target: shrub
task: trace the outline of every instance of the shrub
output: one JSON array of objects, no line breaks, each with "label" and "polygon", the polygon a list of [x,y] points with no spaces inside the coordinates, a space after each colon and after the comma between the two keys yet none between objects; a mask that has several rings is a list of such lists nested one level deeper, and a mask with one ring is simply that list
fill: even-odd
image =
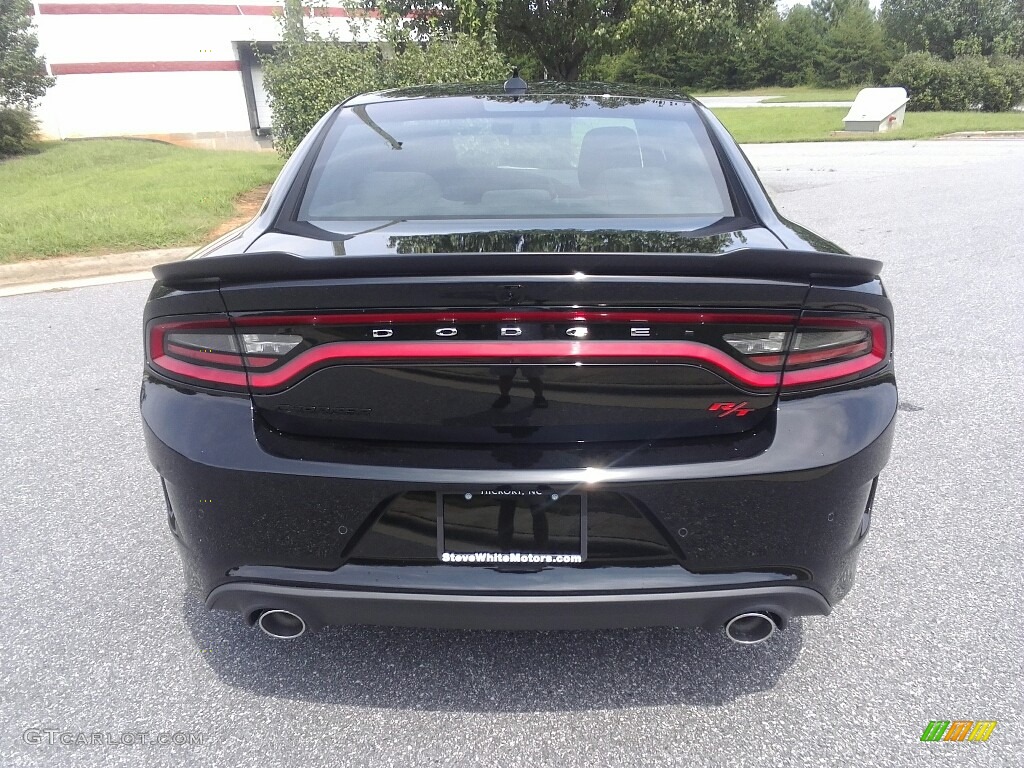
[{"label": "shrub", "polygon": [[987,111],[1007,111],[1011,106],[1011,96],[1004,79],[996,68],[992,67],[987,60],[980,56],[971,55],[959,57],[950,63],[950,89],[948,93],[945,108],[954,111],[978,110]]},{"label": "shrub", "polygon": [[1009,105],[1011,109],[1015,107],[1024,106],[1024,59],[1001,58],[996,60],[997,68],[1004,80],[1009,93]]},{"label": "shrub", "polygon": [[264,61],[264,80],[273,113],[274,145],[281,155],[287,157],[322,116],[340,102],[361,92],[425,84],[499,80],[508,76],[509,69],[490,35],[480,38],[462,33],[435,36],[423,44],[393,33],[388,40],[364,44],[345,44],[332,38],[314,37],[307,41],[283,44],[273,56]]},{"label": "shrub", "polygon": [[950,87],[950,75],[948,63],[929,53],[912,53],[905,56],[894,65],[886,79],[887,85],[904,87],[911,97],[907,109],[921,111],[935,111],[944,109],[944,99]]},{"label": "shrub", "polygon": [[976,55],[961,56],[950,62],[928,53],[911,53],[896,63],[887,78],[887,84],[904,86],[910,95],[909,109],[921,111],[947,110],[952,111],[978,110],[996,112],[1009,110],[1024,100],[1024,62],[1013,58],[989,59]]},{"label": "shrub", "polygon": [[33,148],[37,125],[35,118],[27,110],[16,108],[1,108],[0,113],[0,157],[24,154]]},{"label": "shrub", "polygon": [[483,82],[507,79],[511,70],[505,59],[498,51],[492,37],[478,38],[466,33],[456,33],[448,36],[434,36],[424,44],[406,43],[393,55],[385,57],[381,74],[384,88],[392,88],[425,84]]},{"label": "shrub", "polygon": [[322,116],[340,102],[359,92],[380,88],[379,65],[371,58],[375,52],[356,45],[344,45],[329,39],[315,39],[303,43],[283,45],[276,54],[264,61],[264,81],[273,115],[274,146],[286,158]]}]

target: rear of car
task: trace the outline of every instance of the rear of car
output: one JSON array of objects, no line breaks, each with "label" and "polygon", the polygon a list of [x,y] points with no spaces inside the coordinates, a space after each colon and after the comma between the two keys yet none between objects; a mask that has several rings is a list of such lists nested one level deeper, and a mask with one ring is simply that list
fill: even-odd
[{"label": "rear of car", "polygon": [[705,109],[681,97],[652,98],[561,87],[513,98],[493,89],[401,92],[363,96],[329,113],[290,160],[257,219],[194,258],[162,268],[146,310],[147,359],[141,400],[149,454],[164,483],[170,526],[191,579],[212,608],[234,610],[279,637],[335,622],[503,629],[729,625],[734,640],[758,641],[796,615],[827,614],[851,587],[859,548],[869,529],[875,483],[888,458],[896,400],[892,358],[892,311],[872,260],[858,258],[778,217],[735,143]]}]

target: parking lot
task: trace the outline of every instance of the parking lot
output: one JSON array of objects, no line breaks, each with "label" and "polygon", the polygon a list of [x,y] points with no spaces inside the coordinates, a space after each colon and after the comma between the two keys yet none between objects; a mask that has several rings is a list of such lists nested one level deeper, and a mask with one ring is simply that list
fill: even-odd
[{"label": "parking lot", "polygon": [[[1013,766],[1024,761],[1024,583],[1024,434],[1021,404],[1024,376],[1024,257],[1019,229],[1024,213],[1024,141],[756,145],[747,150],[784,214],[861,254],[885,260],[884,279],[896,305],[896,356],[902,403],[892,461],[883,475],[856,587],[830,617],[804,619],[763,645],[744,649],[711,632],[667,629],[560,633],[450,632],[379,628],[333,628],[293,642],[271,642],[231,615],[211,614],[185,590],[165,519],[158,481],[144,454],[137,389],[142,365],[141,310],[150,284],[141,281],[0,299],[0,504],[3,510],[3,628],[0,632],[0,766],[360,765],[613,766]],[[923,743],[918,740],[929,720],[998,720],[987,743]]]}]

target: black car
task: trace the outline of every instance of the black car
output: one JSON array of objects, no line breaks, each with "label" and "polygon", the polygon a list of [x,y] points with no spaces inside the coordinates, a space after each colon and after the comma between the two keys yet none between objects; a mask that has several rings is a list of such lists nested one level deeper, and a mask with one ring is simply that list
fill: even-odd
[{"label": "black car", "polygon": [[880,262],[858,257],[779,216],[740,149],[708,109],[682,94],[600,84],[537,84],[511,94],[502,85],[432,86],[356,96],[330,111],[300,144],[253,221],[182,262],[162,265],[145,311],[146,360],[141,404],[149,455],[163,481],[169,525],[189,577],[211,609],[233,610],[275,637],[293,637],[327,624],[377,624],[466,628],[541,629],[660,625],[722,627],[737,642],[760,642],[797,615],[825,615],[852,587],[860,547],[869,530],[876,483],[890,453],[897,399],[892,356],[892,307],[879,279]]}]

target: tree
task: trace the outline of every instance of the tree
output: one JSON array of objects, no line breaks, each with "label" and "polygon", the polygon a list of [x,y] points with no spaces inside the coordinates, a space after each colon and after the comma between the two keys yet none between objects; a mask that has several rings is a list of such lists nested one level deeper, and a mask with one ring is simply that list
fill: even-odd
[{"label": "tree", "polygon": [[37,39],[32,29],[29,13],[31,6],[28,0],[0,0],[0,157],[24,153],[31,150],[37,127],[36,121],[29,110],[53,82],[52,78],[46,75],[43,59],[37,56]]},{"label": "tree", "polygon": [[1020,0],[883,0],[881,16],[887,35],[906,52],[928,51],[948,60],[959,54],[1002,54],[1019,56],[1024,55],[1024,2]]},{"label": "tree", "polygon": [[748,87],[759,79],[758,65],[769,19],[775,14],[772,0],[634,0],[627,17],[617,32],[617,43],[632,52],[628,57],[621,57],[615,63],[627,71],[633,70],[630,79],[636,82],[660,82],[683,88]]},{"label": "tree", "polygon": [[44,95],[47,88],[53,84],[53,79],[46,75],[44,60],[37,55],[37,39],[32,29],[30,12],[31,4],[26,0],[0,0],[0,107],[18,107],[27,108]]},{"label": "tree", "polygon": [[378,0],[363,0],[364,8],[378,8],[410,20],[421,37],[454,31],[477,35],[479,30],[493,26],[500,49],[515,61],[536,62],[552,79],[577,80],[586,64],[595,62],[602,54],[611,52],[615,45],[617,27],[625,19],[634,0]]},{"label": "tree", "polygon": [[635,63],[649,71],[637,72],[638,78],[656,82],[669,80],[661,70],[677,68],[670,62],[686,59],[700,68],[720,54],[735,63],[714,60],[715,69],[723,72],[743,70],[735,64],[750,57],[741,50],[747,35],[760,25],[773,0],[378,0],[363,0],[364,8],[379,7],[411,19],[421,35],[453,29],[471,33],[467,23],[492,9],[498,47],[515,61],[537,62],[550,78],[574,81],[590,68],[599,72],[632,71]]},{"label": "tree", "polygon": [[848,0],[837,11],[834,21],[828,28],[820,51],[819,78],[822,84],[846,86],[874,83],[888,71],[891,61],[890,53],[885,43],[882,30],[867,0]]},{"label": "tree", "polygon": [[768,12],[774,8],[774,0],[634,0],[627,19],[622,28],[621,37],[641,49],[685,46],[690,48],[719,44],[733,38],[738,31],[758,26],[766,20]]},{"label": "tree", "polygon": [[767,85],[793,86],[815,84],[819,79],[818,70],[822,56],[823,39],[825,33],[821,17],[812,9],[802,5],[796,5],[789,10],[784,18],[769,25],[765,47],[763,71],[763,82]]},{"label": "tree", "polygon": [[554,80],[578,80],[585,62],[592,60],[614,47],[617,27],[626,19],[632,4],[630,0],[502,0],[497,18],[498,42],[507,44],[511,52],[521,51],[533,53]]},{"label": "tree", "polygon": [[857,0],[812,0],[810,7],[813,12],[824,24],[825,28],[831,28],[838,24],[843,15],[847,12],[851,5],[857,2]]}]

